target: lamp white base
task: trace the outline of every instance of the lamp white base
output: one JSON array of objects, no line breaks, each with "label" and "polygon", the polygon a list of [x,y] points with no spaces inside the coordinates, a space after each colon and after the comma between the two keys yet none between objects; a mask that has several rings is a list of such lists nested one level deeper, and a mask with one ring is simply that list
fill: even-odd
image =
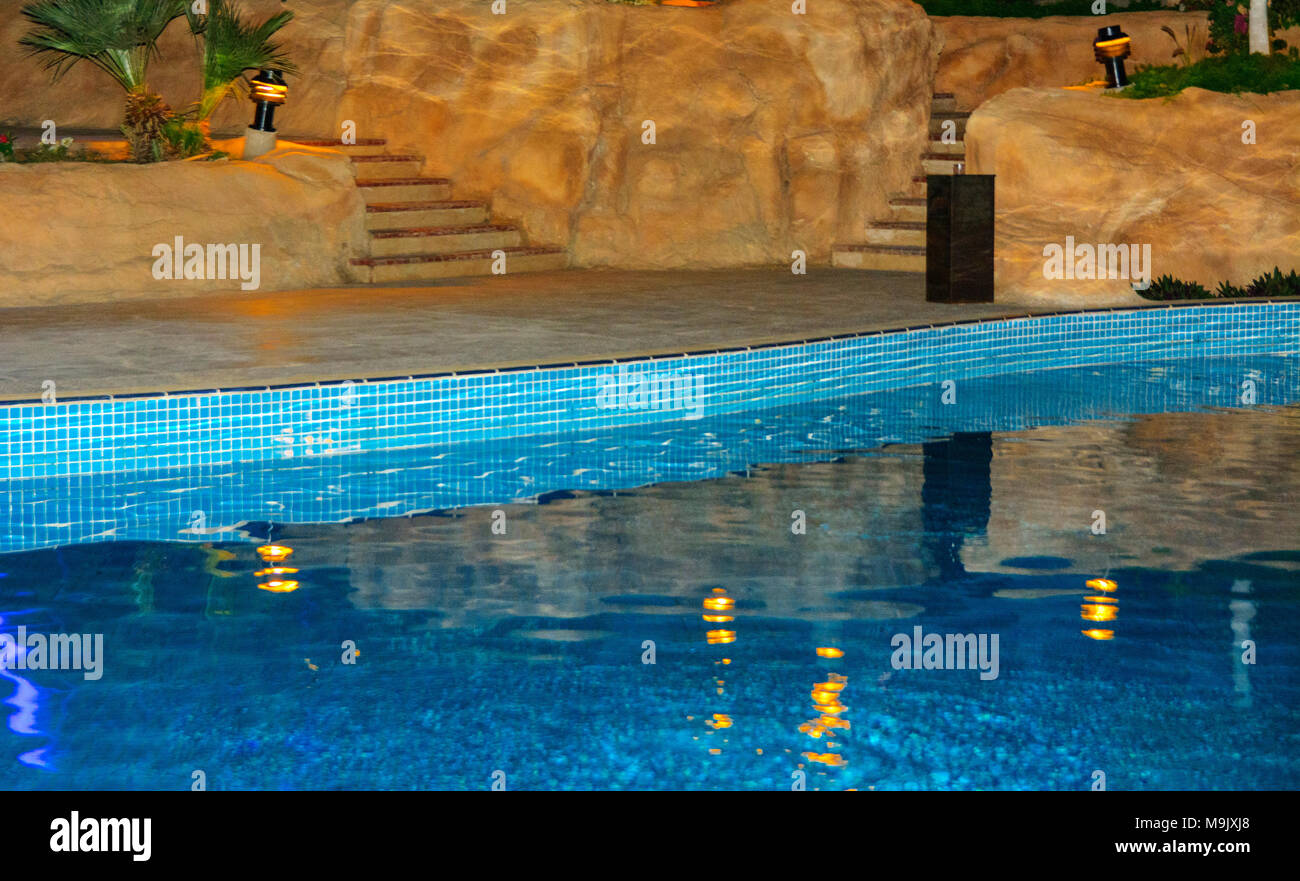
[{"label": "lamp white base", "polygon": [[262,131],[250,127],[246,130],[244,150],[242,158],[246,160],[253,159],[275,149],[277,142],[277,136],[275,132]]}]

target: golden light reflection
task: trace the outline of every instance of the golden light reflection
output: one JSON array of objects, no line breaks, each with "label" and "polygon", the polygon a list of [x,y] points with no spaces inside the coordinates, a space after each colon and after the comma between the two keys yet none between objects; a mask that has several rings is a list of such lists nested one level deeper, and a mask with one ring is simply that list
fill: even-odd
[{"label": "golden light reflection", "polygon": [[[1082,620],[1095,623],[1105,623],[1117,620],[1118,614],[1118,600],[1108,594],[1115,592],[1118,588],[1116,581],[1106,578],[1094,578],[1086,581],[1086,586],[1091,589],[1104,592],[1103,594],[1085,596],[1081,609],[1080,616]],[[1115,634],[1114,630],[1096,628],[1080,631],[1084,636],[1094,640],[1103,641],[1113,640]]]},{"label": "golden light reflection", "polygon": [[[824,740],[825,747],[832,748],[838,745],[831,740],[837,730],[845,731],[851,729],[851,722],[843,717],[849,708],[840,700],[848,681],[846,676],[833,672],[828,672],[824,681],[814,682],[809,694],[816,717],[803,722],[798,727],[799,732],[820,743]],[[822,752],[813,750],[801,754],[807,761],[832,767],[843,767],[848,764],[843,755],[833,752]],[[834,659],[843,657],[843,651],[834,647],[817,647],[817,657]]]},{"label": "golden light reflection", "polygon": [[1088,621],[1095,622],[1107,622],[1115,620],[1117,616],[1117,607],[1114,605],[1092,604],[1085,604],[1081,606],[1081,618]]},{"label": "golden light reflection", "polygon": [[254,578],[267,579],[257,584],[257,589],[273,593],[290,593],[300,589],[300,582],[283,576],[298,574],[298,568],[280,565],[295,551],[290,547],[267,540],[269,543],[257,547],[256,552],[267,566],[254,572]]},{"label": "golden light reflection", "polygon": [[[727,595],[724,588],[714,588],[711,596],[703,599],[702,604],[705,611],[701,616],[705,625],[726,624],[735,620],[731,614],[715,614],[719,612],[729,612],[735,609],[735,600]],[[732,715],[726,712],[714,712],[704,723],[709,730],[705,732],[715,744],[720,740],[724,745],[729,742],[729,731],[735,723]],[[716,628],[706,629],[705,638],[709,646],[729,645],[736,642],[737,634],[735,630]],[[714,692],[717,698],[726,698],[726,680],[720,676],[721,670],[713,676]],[[714,655],[714,665],[729,667],[733,658]],[[712,755],[719,755],[723,751],[721,746],[711,746],[708,751]]]},{"label": "golden light reflection", "polygon": [[256,551],[262,558],[264,562],[271,563],[279,563],[286,559],[293,553],[293,549],[286,546],[275,544],[269,544],[257,547]]},{"label": "golden light reflection", "polygon": [[827,765],[833,767],[844,767],[848,762],[839,754],[833,753],[823,753],[805,752],[801,755],[809,761]]}]

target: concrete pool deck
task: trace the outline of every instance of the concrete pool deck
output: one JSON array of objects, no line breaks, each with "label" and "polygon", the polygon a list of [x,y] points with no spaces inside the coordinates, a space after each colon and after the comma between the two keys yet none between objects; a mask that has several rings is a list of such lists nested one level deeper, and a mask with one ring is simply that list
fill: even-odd
[{"label": "concrete pool deck", "polygon": [[739,270],[650,272],[578,270],[460,279],[422,285],[356,286],[304,291],[206,294],[187,298],[0,309],[0,402],[40,399],[45,381],[53,381],[59,400],[79,396],[277,385],[526,365],[545,365],[637,355],[671,353],[1076,308],[1078,304],[938,304],[925,302],[923,275],[813,268],[803,277],[775,267]]}]

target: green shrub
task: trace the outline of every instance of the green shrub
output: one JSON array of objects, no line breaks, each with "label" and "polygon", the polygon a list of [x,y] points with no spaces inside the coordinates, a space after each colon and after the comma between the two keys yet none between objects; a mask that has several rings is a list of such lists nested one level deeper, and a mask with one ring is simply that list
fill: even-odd
[{"label": "green shrub", "polygon": [[1153,281],[1150,287],[1140,293],[1143,297],[1153,300],[1167,300],[1200,299],[1209,298],[1213,296],[1210,291],[1200,284],[1176,279],[1166,274]]},{"label": "green shrub", "polygon": [[1241,53],[1213,56],[1186,66],[1168,65],[1143,67],[1131,74],[1129,88],[1112,94],[1122,97],[1139,99],[1170,96],[1192,86],[1219,92],[1238,92],[1266,93],[1300,88],[1300,55],[1294,47],[1286,53],[1269,55]]},{"label": "green shrub", "polygon": [[1300,277],[1294,269],[1285,277],[1277,266],[1274,271],[1252,281],[1239,296],[1258,297],[1277,297],[1300,296]]},{"label": "green shrub", "polygon": [[167,155],[172,158],[184,159],[203,154],[208,150],[207,140],[204,132],[198,123],[177,117],[173,117],[162,124],[161,137],[164,142]]},{"label": "green shrub", "polygon": [[1220,298],[1231,299],[1250,297],[1275,298],[1300,296],[1300,275],[1294,269],[1287,275],[1283,275],[1279,267],[1275,267],[1273,271],[1253,280],[1242,289],[1226,281],[1220,283],[1216,291],[1212,293],[1199,283],[1180,280],[1166,274],[1154,281],[1148,289],[1139,293],[1147,299],[1164,301],[1171,300]]}]

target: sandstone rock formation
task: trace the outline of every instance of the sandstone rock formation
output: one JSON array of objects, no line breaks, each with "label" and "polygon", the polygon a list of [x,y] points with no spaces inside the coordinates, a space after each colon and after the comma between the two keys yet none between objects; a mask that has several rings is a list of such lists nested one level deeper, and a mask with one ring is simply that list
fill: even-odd
[{"label": "sandstone rock formation", "polygon": [[[1171,99],[1134,100],[1064,89],[1015,89],[988,101],[973,114],[965,131],[969,172],[997,175],[996,281],[1000,299],[1020,299],[1093,305],[1137,301],[1127,280],[1052,280],[1044,278],[1044,246],[1073,237],[1077,243],[1151,244],[1154,277],[1167,273],[1214,288],[1221,280],[1243,283],[1276,266],[1300,269],[1300,130],[1293,124],[1300,110],[1300,92],[1237,96],[1190,88]],[[1256,144],[1243,143],[1245,121],[1254,122]]]},{"label": "sandstone rock formation", "polygon": [[337,284],[345,275],[348,258],[362,252],[365,237],[361,196],[353,185],[351,161],[334,151],[284,145],[254,162],[228,160],[173,162],[149,166],[76,163],[0,164],[0,191],[5,194],[6,215],[23,221],[0,224],[0,305],[13,306],[145,297],[171,297],[218,290],[240,291],[241,279],[154,279],[155,246],[173,246],[178,235],[185,244],[257,244],[260,291]]},{"label": "sandstone rock formation", "polygon": [[931,68],[930,23],[918,6],[893,0],[828,0],[810,5],[806,15],[793,15],[788,4],[739,0],[709,9],[626,6],[586,0],[565,5],[515,0],[506,15],[493,16],[483,2],[464,0],[435,5],[415,0],[362,0],[351,9],[346,56],[348,85],[338,117],[357,121],[359,130],[429,154],[429,172],[454,178],[469,197],[492,197],[494,212],[523,223],[530,240],[568,244],[576,265],[640,267],[713,266],[788,261],[794,248],[824,260],[838,238],[860,235],[865,221],[883,208],[891,190],[904,190],[924,141]]},{"label": "sandstone rock formation", "polygon": [[[283,31],[286,48],[302,68],[276,121],[283,132],[337,137],[345,120],[356,123],[358,137],[387,137],[391,147],[427,155],[425,173],[453,178],[457,198],[491,198],[494,217],[521,225],[529,241],[566,245],[575,265],[657,268],[790,263],[792,250],[803,249],[812,263],[828,260],[833,241],[860,239],[866,220],[884,213],[890,192],[907,190],[924,144],[935,60],[930,22],[918,5],[898,0],[818,0],[797,16],[786,1],[740,0],[705,9],[621,5],[598,0],[509,0],[505,15],[495,15],[485,0],[294,0],[298,18]],[[34,60],[22,59],[0,69],[0,93],[17,98],[0,109],[0,123],[114,127],[120,115],[121,96],[106,77],[86,65],[52,88]],[[197,94],[190,36],[178,21],[165,42],[151,82],[177,108]],[[252,109],[244,102],[224,106],[213,130],[246,125]],[[13,41],[26,27],[12,12],[0,13],[0,40]],[[260,16],[281,4],[258,0],[245,4]]]}]

